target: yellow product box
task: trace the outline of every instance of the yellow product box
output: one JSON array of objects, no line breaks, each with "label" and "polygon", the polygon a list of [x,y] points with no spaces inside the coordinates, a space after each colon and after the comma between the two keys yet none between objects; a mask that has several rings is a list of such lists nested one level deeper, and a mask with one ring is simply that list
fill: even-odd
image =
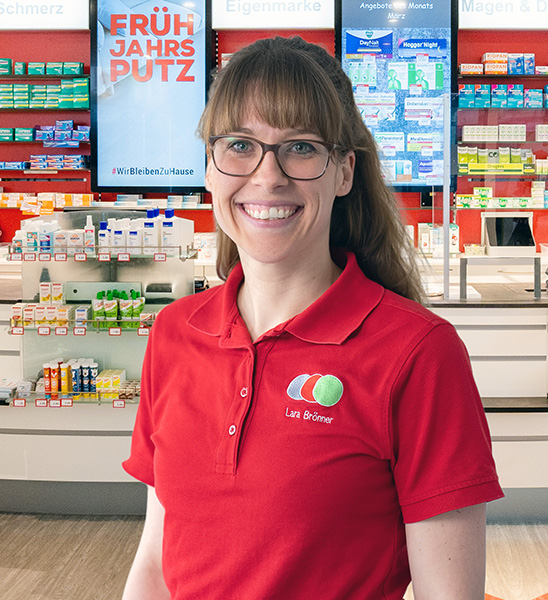
[{"label": "yellow product box", "polygon": [[35,319],[35,310],[38,304],[32,303],[27,303],[23,309],[23,326],[33,326]]},{"label": "yellow product box", "polygon": [[45,316],[46,322],[49,324],[55,325],[57,320],[57,306],[55,305],[49,304],[51,305],[46,305]]},{"label": "yellow product box", "polygon": [[482,63],[492,63],[507,64],[508,58],[508,53],[500,52],[488,52],[483,54],[482,59]]},{"label": "yellow product box", "polygon": [[112,387],[115,388],[119,388],[126,380],[126,370],[122,369],[116,369],[112,370]]},{"label": "yellow product box", "polygon": [[56,305],[60,305],[64,304],[64,296],[63,283],[59,282],[51,282],[51,303]]},{"label": "yellow product box", "polygon": [[51,304],[51,282],[40,282],[39,287],[39,302],[42,304]]},{"label": "yellow product box", "polygon": [[57,305],[56,308],[56,321],[59,326],[68,325],[71,320],[72,322],[74,315],[74,305]]},{"label": "yellow product box", "polygon": [[505,75],[508,73],[508,69],[507,64],[495,63],[484,63],[484,74],[489,75],[494,75],[496,74]]},{"label": "yellow product box", "polygon": [[22,325],[23,321],[23,312],[25,303],[20,302],[11,306],[11,314],[12,326]]}]

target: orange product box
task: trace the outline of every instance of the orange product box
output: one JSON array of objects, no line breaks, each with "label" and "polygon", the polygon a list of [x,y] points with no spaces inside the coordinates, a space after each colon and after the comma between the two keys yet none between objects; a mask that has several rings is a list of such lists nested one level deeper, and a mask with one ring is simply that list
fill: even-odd
[{"label": "orange product box", "polygon": [[484,63],[484,74],[489,75],[487,74],[498,75],[506,75],[508,72],[508,67],[506,63]]}]

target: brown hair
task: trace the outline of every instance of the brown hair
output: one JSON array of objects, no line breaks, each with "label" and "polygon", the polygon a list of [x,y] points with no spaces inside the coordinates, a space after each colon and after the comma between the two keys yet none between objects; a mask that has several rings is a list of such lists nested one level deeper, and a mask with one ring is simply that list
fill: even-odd
[{"label": "brown hair", "polygon": [[[401,295],[423,303],[424,297],[415,260],[415,251],[404,228],[395,198],[385,184],[373,136],[364,124],[354,100],[351,84],[338,62],[319,46],[307,43],[300,37],[277,37],[257,41],[236,53],[221,71],[211,87],[209,100],[197,130],[205,143],[210,136],[238,130],[247,109],[251,109],[262,121],[275,128],[298,128],[318,134],[322,139],[340,145],[343,153],[353,150],[356,156],[353,186],[347,195],[335,199],[331,220],[330,245],[345,248],[355,253],[360,267],[366,276]],[[237,246],[219,227],[217,270],[220,277],[224,280],[239,260]]]}]

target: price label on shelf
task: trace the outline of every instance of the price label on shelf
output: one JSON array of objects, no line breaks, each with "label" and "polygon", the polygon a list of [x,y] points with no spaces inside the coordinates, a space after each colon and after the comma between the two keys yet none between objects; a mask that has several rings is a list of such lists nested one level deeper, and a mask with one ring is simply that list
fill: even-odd
[{"label": "price label on shelf", "polygon": [[61,406],[61,400],[59,399],[50,399],[49,403],[49,407],[52,408],[60,408]]},{"label": "price label on shelf", "polygon": [[68,327],[66,326],[59,326],[55,327],[55,335],[64,336],[66,336],[68,333]]},{"label": "price label on shelf", "polygon": [[98,261],[101,262],[110,262],[111,260],[111,254],[108,252],[102,252],[98,253]]},{"label": "price label on shelf", "polygon": [[59,262],[66,262],[67,260],[67,254],[65,253],[55,253],[54,256],[54,261]]},{"label": "price label on shelf", "polygon": [[51,332],[51,330],[49,326],[39,326],[38,329],[38,335],[45,336],[49,336]]},{"label": "price label on shelf", "polygon": [[36,398],[35,401],[35,407],[40,408],[44,408],[48,406],[48,400],[44,398]]},{"label": "price label on shelf", "polygon": [[38,256],[39,262],[47,262],[51,261],[51,254],[50,254],[46,252],[40,252]]},{"label": "price label on shelf", "polygon": [[167,257],[166,253],[155,253],[154,256],[154,261],[157,262],[166,262],[167,258]]},{"label": "price label on shelf", "polygon": [[139,336],[143,336],[148,337],[150,329],[147,327],[139,327],[137,330],[138,337]]},{"label": "price label on shelf", "polygon": [[88,254],[80,252],[82,253],[75,253],[74,256],[74,261],[77,262],[86,262],[87,260],[87,255]]},{"label": "price label on shelf", "polygon": [[112,336],[120,336],[121,334],[121,327],[109,327],[109,335]]},{"label": "price label on shelf", "polygon": [[23,256],[23,260],[26,262],[35,262],[36,260],[36,253],[24,253]]},{"label": "price label on shelf", "polygon": [[121,399],[115,399],[112,404],[113,408],[125,408],[125,400]]},{"label": "price label on shelf", "polygon": [[13,406],[19,408],[27,407],[26,406],[26,399],[24,398],[14,398],[13,402]]},{"label": "price label on shelf", "polygon": [[12,327],[11,332],[12,335],[23,335],[24,333],[24,327],[20,326],[15,326],[17,327]]},{"label": "price label on shelf", "polygon": [[87,332],[87,328],[82,326],[78,326],[73,328],[73,335],[78,336],[85,336]]},{"label": "price label on shelf", "polygon": [[71,398],[62,398],[61,401],[61,406],[64,407],[73,407],[73,399]]},{"label": "price label on shelf", "polygon": [[22,253],[18,252],[20,253],[13,253],[9,255],[9,260],[15,262],[21,262],[23,258],[23,257]]},{"label": "price label on shelf", "polygon": [[130,260],[130,254],[128,253],[119,253],[118,252],[117,257],[118,262],[129,262]]}]

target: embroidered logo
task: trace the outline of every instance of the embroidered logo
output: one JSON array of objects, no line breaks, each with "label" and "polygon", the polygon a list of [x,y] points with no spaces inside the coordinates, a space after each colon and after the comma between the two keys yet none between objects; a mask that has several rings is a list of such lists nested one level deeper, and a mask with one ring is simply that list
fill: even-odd
[{"label": "embroidered logo", "polygon": [[316,403],[326,407],[330,407],[336,404],[341,399],[343,392],[343,384],[338,378],[332,375],[324,375],[318,374],[310,375],[305,373],[294,378],[289,385],[287,389],[287,393],[289,397],[295,400],[303,400],[310,403]]}]

